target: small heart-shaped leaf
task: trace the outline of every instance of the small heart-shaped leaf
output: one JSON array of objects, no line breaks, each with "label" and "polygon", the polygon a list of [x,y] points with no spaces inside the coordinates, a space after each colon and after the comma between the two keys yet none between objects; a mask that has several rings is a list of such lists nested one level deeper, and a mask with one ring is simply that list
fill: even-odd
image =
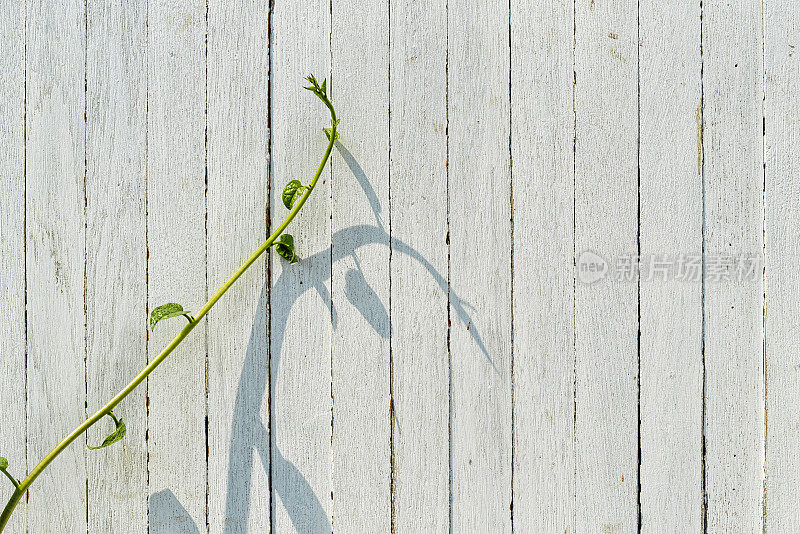
[{"label": "small heart-shaped leaf", "polygon": [[92,450],[104,448],[123,439],[126,433],[126,427],[124,423],[121,419],[117,419],[115,415],[111,412],[107,413],[113,420],[115,424],[115,431],[105,438],[101,445],[97,446],[92,446],[87,444],[87,447]]},{"label": "small heart-shaped leaf", "polygon": [[[328,140],[331,141],[331,138],[332,128],[323,128],[323,130]],[[339,139],[339,133],[337,129],[334,134],[334,138],[333,140],[334,142]]]},{"label": "small heart-shaped leaf", "polygon": [[5,470],[7,469],[9,464],[7,459],[3,457],[0,457],[0,470]]},{"label": "small heart-shaped leaf", "polygon": [[307,188],[301,184],[300,180],[291,180],[285,187],[282,194],[282,201],[287,209],[291,209],[294,205],[296,201],[300,198]]},{"label": "small heart-shaped leaf", "polygon": [[294,238],[289,234],[282,234],[276,244],[276,252],[283,258],[292,264],[298,262],[299,260],[294,251]]},{"label": "small heart-shaped leaf", "polygon": [[156,324],[162,320],[180,316],[185,316],[190,323],[193,319],[190,311],[183,309],[182,305],[175,303],[168,303],[157,307],[150,313],[150,324],[151,330],[154,330]]}]

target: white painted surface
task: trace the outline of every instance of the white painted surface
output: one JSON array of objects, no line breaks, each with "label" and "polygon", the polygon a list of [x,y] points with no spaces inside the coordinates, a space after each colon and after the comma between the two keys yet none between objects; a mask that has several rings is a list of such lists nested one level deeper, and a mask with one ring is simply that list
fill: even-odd
[{"label": "white painted surface", "polygon": [[[272,501],[273,527],[276,532],[332,532],[332,408],[331,251],[331,169],[327,166],[315,188],[313,194],[288,232],[295,237],[296,253],[304,260],[289,266],[276,255],[271,255],[270,306],[270,338]],[[271,227],[276,228],[288,213],[281,200],[282,188],[293,178],[308,184],[319,164],[326,141],[322,128],[330,125],[328,111],[312,93],[303,89],[306,74],[314,74],[320,80],[330,77],[330,50],[331,34],[330,7],[329,2],[292,0],[288,2],[276,2],[272,13],[271,110],[272,137],[270,178],[271,190]],[[328,89],[336,91],[330,79]]]},{"label": "white painted surface", "polygon": [[382,209],[372,224],[378,226],[378,236],[385,235],[389,218],[392,240],[391,273],[392,392],[393,406],[393,505],[395,532],[443,532],[448,530],[450,503],[449,436],[448,272],[447,182],[446,1],[405,2],[401,0],[391,2],[390,109],[391,113],[390,210]]},{"label": "white painted surface", "polygon": [[769,532],[786,532],[800,530],[800,510],[794,497],[800,481],[800,428],[797,415],[800,404],[799,361],[796,348],[800,322],[800,307],[797,296],[800,291],[800,270],[797,265],[800,254],[800,206],[796,200],[800,191],[800,159],[796,148],[800,138],[800,103],[797,90],[800,74],[797,67],[800,56],[795,50],[800,44],[800,14],[792,2],[774,1],[765,4],[765,156],[766,265],[765,292],[767,301],[766,320],[766,408],[767,412],[766,503],[766,525]]},{"label": "white painted surface", "polygon": [[[289,179],[310,180],[323,150],[327,111],[302,86],[302,75],[325,77],[341,117],[341,141],[306,207],[291,226],[302,261],[290,267],[274,256],[257,263],[156,373],[117,410],[129,427],[124,444],[88,453],[81,438],[39,478],[13,518],[8,532],[159,532],[213,533],[244,532],[636,532],[744,532],[787,532],[800,527],[794,494],[800,477],[796,346],[798,286],[797,87],[798,5],[782,0],[750,3],[595,0],[550,4],[373,0],[351,3],[260,0],[122,3],[20,1],[0,5],[0,291],[0,451],[18,477],[159,352],[181,325],[177,318],[146,333],[146,312],[169,300],[196,309],[286,215],[279,195]],[[608,258],[628,254],[707,254],[705,281],[576,282],[574,263],[586,249]],[[710,255],[766,252],[766,270],[750,281],[713,281]],[[99,442],[110,425],[105,420],[86,439]]]},{"label": "white painted surface", "polygon": [[512,419],[511,392],[511,224],[509,46],[508,6],[499,6],[472,0],[448,2],[449,61],[448,66],[448,138],[449,250],[450,302],[469,307],[469,317],[460,317],[451,309],[450,333],[451,390],[451,529],[456,532],[511,532]]},{"label": "white painted surface", "polygon": [[[593,1],[583,0],[577,3],[575,18],[575,245],[576,255],[589,249],[613,262],[613,258],[637,255],[637,68],[638,60],[636,2],[632,0]],[[594,285],[576,283],[575,304],[575,532],[611,532],[628,533],[637,531],[638,425],[637,282],[606,279]]]},{"label": "white painted surface", "polygon": [[[26,159],[25,228],[27,283],[27,460],[29,472],[46,453],[86,418],[85,257],[85,95],[84,57],[86,45],[84,4],[69,0],[55,2],[27,2],[26,15]],[[45,503],[48,512],[28,514],[28,532],[49,532],[57,524],[62,532],[82,532],[87,528],[86,447],[82,437],[38,481],[29,492],[29,499]],[[21,420],[14,427],[24,427]],[[17,467],[17,478],[23,477]],[[23,439],[20,431],[15,439]]]},{"label": "white painted surface", "polygon": [[[180,302],[186,309],[195,310],[206,300],[206,150],[205,146],[206,70],[205,51],[206,3],[199,0],[179,4],[152,0],[148,4],[148,134],[147,177],[148,311],[167,302]],[[148,419],[149,531],[156,534],[175,532],[177,525],[194,524],[205,526],[207,509],[206,424],[206,328],[201,325],[148,380],[147,389],[149,405]],[[183,317],[159,324],[149,336],[148,356],[151,361],[183,326]]]},{"label": "white painted surface", "polygon": [[702,346],[702,284],[700,278],[685,282],[659,273],[657,264],[666,258],[697,257],[702,253],[703,220],[702,216],[701,89],[702,70],[700,4],[676,1],[660,2],[640,1],[640,197],[641,209],[640,232],[641,254],[652,267],[652,273],[643,273],[640,297],[640,371],[641,515],[643,532],[700,532],[703,524],[702,465],[703,371]]},{"label": "white painted surface", "polygon": [[[513,236],[514,426],[514,524],[532,532],[575,532],[574,372],[575,368],[574,295],[574,194],[573,31],[573,9],[566,4],[543,4],[531,10],[525,0],[511,3],[511,31],[513,200],[514,232]],[[531,62],[542,66],[535,69],[528,68]]]},{"label": "white painted surface", "polygon": [[[331,95],[342,118],[341,135],[332,164],[331,200],[332,222],[332,368],[333,431],[332,450],[333,526],[337,532],[391,532],[390,315],[389,241],[387,231],[377,224],[375,210],[380,218],[389,211],[389,0],[371,0],[363,2],[333,2],[331,40],[332,72]],[[369,25],[351,24],[354,20],[370,21]]]},{"label": "white painted surface", "polygon": [[[261,15],[268,11],[268,1],[208,2],[207,148],[208,192],[207,202],[208,260],[208,291],[215,291],[266,237],[268,221],[266,217],[269,195],[269,125],[268,121],[269,61],[269,17]],[[217,305],[208,319],[208,516],[210,533],[268,532],[270,521],[269,469],[269,385],[266,260],[262,259],[252,267]],[[234,316],[248,317],[242,321],[229,321]]]},{"label": "white painted surface", "polygon": [[[25,65],[24,45],[26,29],[25,4],[5,2],[0,7],[0,40],[8,48],[0,56],[0,69],[6,74],[0,78],[0,196],[2,203],[0,210],[0,294],[5,295],[0,300],[0,393],[0,399],[5,407],[6,417],[0,427],[0,455],[9,460],[9,472],[20,479],[26,468],[26,393],[25,240]],[[26,530],[25,502],[20,502],[20,510],[8,530],[11,534],[23,534]]]},{"label": "white painted surface", "polygon": [[752,281],[715,282],[712,277],[720,270],[710,268],[716,256],[728,254],[757,254],[763,251],[764,236],[763,99],[762,12],[759,4],[712,1],[703,6],[703,84],[705,216],[704,248],[707,257],[704,290],[706,403],[705,418],[706,451],[705,466],[708,532],[762,532],[764,517],[765,420],[764,329],[764,287],[761,273]]},{"label": "white painted surface", "polygon": [[[86,303],[87,320],[86,387],[88,412],[93,413],[109,400],[109,392],[121,390],[147,362],[147,322],[140,319],[147,314],[147,246],[146,233],[147,107],[146,12],[144,5],[128,4],[119,9],[97,3],[87,3],[86,225]],[[126,423],[127,437],[121,446],[87,452],[88,496],[88,520],[92,529],[109,533],[129,533],[129,524],[143,524],[147,519],[148,504],[146,431],[148,427],[146,389],[141,387],[113,413]],[[88,433],[90,444],[97,446],[114,428],[112,420],[107,417]]]}]

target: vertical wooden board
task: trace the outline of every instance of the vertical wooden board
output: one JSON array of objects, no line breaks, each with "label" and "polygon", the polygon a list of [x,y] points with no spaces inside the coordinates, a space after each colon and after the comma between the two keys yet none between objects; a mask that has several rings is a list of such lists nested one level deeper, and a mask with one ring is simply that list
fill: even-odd
[{"label": "vertical wooden board", "polygon": [[[31,0],[27,5],[27,83],[26,196],[28,369],[28,470],[32,469],[51,449],[84,420],[86,413],[84,292],[85,288],[85,91],[85,3],[69,0],[40,2]],[[40,511],[28,515],[29,532],[81,532],[86,530],[86,458],[84,440],[80,439],[43,473],[29,491],[29,502]]]},{"label": "vertical wooden board", "polygon": [[[449,365],[447,339],[448,250],[447,241],[447,104],[446,83],[447,37],[446,0],[428,0],[417,2],[392,1],[390,8],[391,47],[390,62],[391,157],[390,161],[391,291],[391,307],[393,434],[393,512],[395,532],[443,532],[449,529]],[[375,232],[383,239],[386,231],[385,208],[377,212]]]},{"label": "vertical wooden board", "polygon": [[[309,200],[287,231],[293,235],[300,262],[291,266],[275,254],[271,254],[270,329],[271,401],[272,522],[274,531],[322,532],[331,531],[332,496],[331,459],[332,422],[330,290],[331,262],[331,242],[330,169],[326,167]],[[276,2],[273,11],[272,36],[271,109],[273,130],[271,152],[271,226],[276,228],[288,214],[281,200],[282,188],[293,178],[308,184],[318,166],[327,142],[321,128],[330,124],[327,108],[311,93],[303,89],[305,75],[314,73],[320,80],[330,76],[330,4],[328,0]]]},{"label": "vertical wooden board", "polygon": [[797,336],[800,331],[800,308],[798,304],[800,281],[797,259],[800,252],[800,212],[797,205],[800,165],[797,148],[800,143],[800,100],[797,90],[800,74],[799,64],[800,56],[800,12],[797,3],[783,0],[765,2],[765,114],[766,184],[765,188],[766,326],[767,405],[766,508],[767,532],[800,531],[800,509],[797,505],[796,493],[800,483],[800,429],[796,410],[800,403],[800,383],[798,379]]},{"label": "vertical wooden board", "polygon": [[[208,33],[208,291],[215,291],[265,239],[267,232],[269,137],[268,110],[269,54],[269,0],[240,0],[234,2],[214,1],[209,3]],[[266,261],[262,259],[252,266],[215,307],[208,318],[209,524],[211,533],[268,532],[270,523],[268,378],[269,368],[267,333]]]},{"label": "vertical wooden board", "polygon": [[[87,250],[86,263],[87,357],[87,408],[92,414],[126,385],[147,364],[146,213],[146,11],[143,4],[129,4],[113,8],[91,0],[87,5],[87,109],[86,186]],[[127,433],[124,441],[109,448],[87,453],[89,532],[115,533],[147,529],[146,390],[143,386],[132,393],[114,412],[126,422]],[[89,442],[97,446],[114,427],[109,417],[88,433]]]},{"label": "vertical wooden board", "polygon": [[[382,227],[383,208],[389,201],[389,0],[372,0],[365,2],[332,2],[332,100],[342,121],[340,138],[332,164],[332,303],[336,311],[332,344],[333,439],[333,514],[335,529],[341,532],[391,532],[390,336],[389,251],[387,229]],[[370,233],[380,235],[374,242],[368,237]],[[352,24],[359,19],[364,24]]]},{"label": "vertical wooden board", "polygon": [[[694,278],[682,281],[675,270],[679,257],[700,259],[702,254],[701,95],[701,27],[700,4],[675,1],[661,2],[647,0],[640,3],[640,198],[641,206],[640,237],[643,268],[640,290],[641,336],[640,340],[641,502],[642,530],[646,532],[698,532],[702,530],[702,421],[703,369],[702,346],[702,287],[699,270]],[[666,263],[671,270],[667,275],[661,274],[653,260]]]},{"label": "vertical wooden board", "polygon": [[[507,5],[499,6],[471,0],[457,0],[448,4],[449,63],[448,68],[450,276],[451,327],[450,340],[451,368],[451,527],[454,532],[511,532],[512,416],[511,391],[511,230],[509,14]],[[456,306],[469,310],[468,317],[456,313]]]},{"label": "vertical wooden board", "polygon": [[[705,352],[706,372],[705,411],[707,520],[709,532],[761,532],[763,520],[763,473],[765,456],[763,279],[760,267],[755,279],[738,281],[732,265],[725,269],[724,261],[732,255],[763,253],[763,87],[762,16],[760,3],[733,3],[715,0],[703,3],[703,50],[704,66],[703,89],[703,128],[705,204]],[[732,280],[715,280],[722,273]]]},{"label": "vertical wooden board", "polygon": [[575,246],[578,274],[575,299],[576,389],[575,409],[576,471],[576,532],[607,531],[624,533],[637,531],[638,412],[637,393],[638,367],[637,342],[637,281],[616,281],[610,275],[592,285],[581,281],[584,253],[590,251],[604,258],[611,272],[616,259],[637,255],[637,3],[633,0],[581,0],[576,4],[575,47],[575,112],[576,132],[575,155]]},{"label": "vertical wooden board", "polygon": [[[5,295],[0,301],[0,397],[0,405],[4,406],[4,423],[0,428],[0,455],[8,459],[10,472],[20,479],[26,470],[26,400],[25,373],[26,351],[25,320],[25,66],[25,2],[5,2],[0,5],[0,40],[5,48],[0,57],[0,69],[4,74],[0,79],[0,197],[2,204],[0,211],[0,294]],[[26,531],[26,512],[24,498],[7,528],[10,534],[20,534]],[[5,500],[14,488],[9,484],[3,487],[0,499]]]},{"label": "vertical wooden board", "polygon": [[[206,6],[203,0],[194,0],[180,5],[164,0],[151,0],[148,5],[148,136],[147,188],[148,214],[148,311],[167,302],[180,302],[186,309],[196,310],[206,299],[205,125],[205,70]],[[150,499],[150,531],[154,533],[174,532],[182,516],[205,531],[207,482],[206,449],[206,328],[200,325],[148,380],[149,420],[148,460]],[[149,335],[148,356],[152,361],[184,325],[183,317],[162,323]]]},{"label": "vertical wooden board", "polygon": [[514,524],[517,530],[543,532],[574,532],[575,459],[574,454],[574,275],[573,264],[574,214],[573,5],[565,3],[545,4],[533,8],[524,0],[511,3],[511,88],[514,234],[513,305],[514,339]]}]

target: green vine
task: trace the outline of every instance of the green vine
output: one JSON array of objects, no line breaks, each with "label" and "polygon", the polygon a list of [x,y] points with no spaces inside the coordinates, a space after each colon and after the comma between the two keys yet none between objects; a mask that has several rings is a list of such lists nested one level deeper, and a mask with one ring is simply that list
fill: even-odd
[{"label": "green vine", "polygon": [[162,320],[183,316],[188,322],[168,346],[154,359],[123,389],[98,411],[80,425],[43,458],[23,480],[18,481],[7,472],[8,461],[0,456],[0,470],[13,484],[15,489],[0,516],[0,533],[2,533],[19,501],[39,475],[74,441],[105,416],[111,416],[116,428],[99,446],[88,448],[97,449],[109,446],[124,438],[126,430],[124,422],[113,414],[112,410],[118,405],[135,389],[173,352],[228,290],[255,261],[269,248],[274,245],[278,254],[290,263],[298,262],[292,235],[283,233],[308,199],[319,179],[330,156],[334,143],[338,138],[337,128],[339,121],[327,93],[325,80],[320,84],[313,75],[306,78],[310,85],[304,88],[315,94],[330,109],[331,127],[323,129],[328,140],[327,148],[314,176],[306,187],[298,180],[291,180],[283,190],[282,197],[283,203],[290,211],[286,218],[267,239],[229,278],[194,315],[178,303],[168,303],[153,309],[150,315],[150,326],[152,330]]}]

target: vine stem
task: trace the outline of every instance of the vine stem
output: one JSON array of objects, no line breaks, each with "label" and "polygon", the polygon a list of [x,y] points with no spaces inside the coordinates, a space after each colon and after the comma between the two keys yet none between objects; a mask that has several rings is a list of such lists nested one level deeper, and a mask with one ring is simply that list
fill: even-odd
[{"label": "vine stem", "polygon": [[303,206],[316,185],[329,158],[335,141],[338,121],[333,107],[327,96],[318,94],[331,112],[332,125],[328,144],[321,162],[311,182],[285,219],[276,229],[229,278],[209,299],[200,309],[192,320],[184,327],[167,347],[153,360],[123,389],[95,414],[87,419],[45,456],[24,479],[16,487],[14,492],[0,515],[0,534],[3,531],[18,503],[29,487],[57,456],[81,435],[110,412],[150,375],[181,343],[228,290],[257,259],[271,246],[292,221]]}]

